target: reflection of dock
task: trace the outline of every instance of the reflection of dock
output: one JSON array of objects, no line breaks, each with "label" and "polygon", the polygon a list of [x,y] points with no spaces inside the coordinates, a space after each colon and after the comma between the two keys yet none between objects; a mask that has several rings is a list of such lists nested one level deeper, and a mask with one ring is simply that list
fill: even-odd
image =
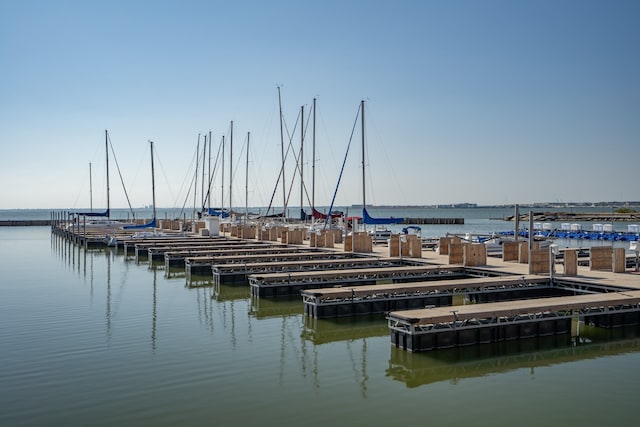
[{"label": "reflection of dock", "polygon": [[535,368],[623,354],[640,351],[640,338],[595,343],[580,337],[572,338],[570,334],[551,336],[477,346],[440,350],[436,352],[418,353],[408,352],[392,346],[387,376],[404,383],[411,388],[442,381],[457,382],[463,379],[508,372],[519,369],[529,369],[533,372]]},{"label": "reflection of dock", "polygon": [[[262,319],[272,317],[278,317],[296,315],[300,315],[304,312],[300,303],[299,298],[263,299],[251,297],[251,309],[250,314],[258,319]],[[248,295],[249,289],[244,285],[243,288]]]},{"label": "reflection of dock", "polygon": [[323,344],[331,342],[357,339],[362,338],[387,336],[389,332],[386,323],[382,321],[379,316],[371,317],[345,318],[337,319],[324,319],[320,320],[311,317],[305,316],[305,322],[302,336],[306,339],[311,341],[315,344]]},{"label": "reflection of dock", "polygon": [[250,295],[249,289],[245,286],[229,285],[213,284],[212,298],[218,301],[226,301],[233,300],[248,299]]}]

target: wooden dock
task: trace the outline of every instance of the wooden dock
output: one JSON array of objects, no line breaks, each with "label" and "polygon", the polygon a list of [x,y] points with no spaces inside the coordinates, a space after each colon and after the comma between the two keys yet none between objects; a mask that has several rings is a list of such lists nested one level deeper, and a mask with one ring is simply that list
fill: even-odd
[{"label": "wooden dock", "polygon": [[136,261],[140,261],[144,258],[149,258],[150,261],[163,261],[165,252],[178,252],[182,251],[187,252],[191,251],[194,255],[198,251],[205,252],[210,250],[229,249],[236,247],[272,247],[276,246],[285,247],[287,246],[278,243],[266,242],[258,242],[256,241],[248,242],[244,240],[233,239],[235,240],[219,239],[207,242],[205,239],[193,241],[189,244],[182,242],[178,244],[169,242],[164,244],[160,243],[146,244],[147,243],[135,244],[135,255]]},{"label": "wooden dock", "polygon": [[210,267],[207,269],[201,264],[199,274],[211,274],[210,266],[214,260],[227,258],[228,260],[232,257],[239,262],[248,257],[255,255],[268,256],[270,255],[276,258],[285,254],[296,254],[304,250],[300,248],[292,246],[266,246],[262,247],[250,248],[239,247],[235,248],[215,249],[199,252],[195,252],[189,255],[172,252],[165,252],[164,267],[170,269],[182,267],[190,271],[194,265],[190,264],[187,267],[187,261],[192,262],[195,260],[200,260]]},{"label": "wooden dock", "polygon": [[249,275],[306,272],[316,273],[321,271],[347,269],[369,269],[385,267],[398,267],[402,265],[402,261],[397,258],[365,257],[335,258],[329,257],[327,258],[320,258],[303,260],[281,261],[273,261],[250,263],[238,263],[216,264],[212,265],[212,271],[214,283],[247,283]]},{"label": "wooden dock", "polygon": [[585,322],[605,327],[636,325],[640,323],[640,290],[601,294],[592,294],[458,306],[452,307],[440,307],[390,312],[387,316],[392,343],[396,346],[409,351],[420,351],[477,344],[567,333],[571,327],[571,321],[574,316],[584,316]]},{"label": "wooden dock", "polygon": [[346,259],[365,256],[360,254],[351,252],[343,252],[323,250],[316,248],[310,248],[306,249],[302,248],[299,252],[270,254],[261,254],[245,255],[241,257],[234,255],[212,256],[189,256],[184,259],[186,276],[207,274],[211,274],[213,265],[216,264],[235,264],[296,261],[319,259]]},{"label": "wooden dock", "polygon": [[[167,267],[184,266],[186,275],[205,273],[209,278],[204,282],[220,289],[227,278],[246,278],[250,287],[250,297],[259,303],[261,298],[297,295],[302,294],[302,309],[308,319],[321,322],[326,318],[385,313],[392,345],[411,352],[537,337],[568,334],[575,319],[603,328],[640,324],[640,274],[629,263],[630,256],[626,254],[626,263],[618,263],[621,254],[607,255],[604,267],[591,252],[585,267],[584,258],[576,259],[573,266],[561,257],[552,261],[551,266],[564,265],[552,278],[548,271],[530,276],[530,265],[489,257],[481,264],[452,261],[449,255],[423,249],[422,258],[387,258],[391,249],[383,245],[373,248],[373,253],[357,253],[341,244],[329,249],[310,248],[307,241],[300,245],[231,237],[205,237],[193,235],[145,241],[121,235],[118,241],[128,254],[132,247],[138,258],[159,259],[161,253]],[[52,228],[53,232],[87,248],[105,244],[100,231],[88,230],[78,233]],[[265,312],[272,312],[268,307],[268,299],[264,299]]]},{"label": "wooden dock", "polygon": [[[239,256],[249,252],[246,251],[258,250],[262,253],[276,253],[282,250],[286,251],[291,249],[291,247],[277,243],[273,244],[258,242],[237,241],[232,243],[227,242],[216,245],[207,245],[192,247],[179,246],[175,247],[160,247],[148,249],[148,258],[149,262],[165,262],[168,258],[170,261],[169,266],[179,266],[184,267],[184,259],[189,256],[228,254],[231,255],[236,254]],[[299,250],[299,248],[292,249]]]},{"label": "wooden dock", "polygon": [[[439,280],[445,278],[459,278],[466,275],[463,268],[459,266],[444,266],[420,264],[418,265],[406,265],[395,267],[382,267],[363,269],[354,269],[310,271],[262,274],[250,275],[248,279],[251,287],[252,295],[260,297],[271,297],[289,295],[298,295],[301,290],[313,288],[322,288],[340,286],[351,286],[372,285],[383,282],[402,282],[426,280]],[[404,260],[406,264],[415,263],[415,261]]]},{"label": "wooden dock", "polygon": [[328,318],[386,313],[390,311],[423,308],[427,306],[452,306],[453,295],[465,295],[485,301],[515,299],[546,295],[550,293],[549,279],[544,277],[529,275],[525,276],[473,277],[458,279],[385,284],[364,286],[317,289],[309,289],[301,291],[306,314],[316,318]]}]

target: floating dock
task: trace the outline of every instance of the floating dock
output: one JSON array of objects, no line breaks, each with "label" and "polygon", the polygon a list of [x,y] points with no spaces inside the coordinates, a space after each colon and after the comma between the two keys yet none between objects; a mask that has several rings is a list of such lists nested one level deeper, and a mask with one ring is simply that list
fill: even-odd
[{"label": "floating dock", "polygon": [[[316,248],[309,248],[294,252],[286,253],[280,252],[276,254],[260,254],[246,255],[239,257],[235,255],[211,256],[191,256],[184,258],[186,277],[193,275],[211,274],[213,265],[216,264],[245,264],[271,262],[277,262],[298,261],[320,259],[330,260],[331,259],[348,259],[356,257],[362,257],[363,255],[357,253],[321,250]],[[165,254],[165,263],[168,255]]]},{"label": "floating dock", "polygon": [[[253,255],[261,255],[266,256],[271,255],[277,257],[286,254],[296,254],[302,251],[300,247],[286,246],[275,246],[273,247],[266,246],[255,248],[246,248],[242,247],[211,250],[201,252],[199,257],[196,252],[189,255],[179,255],[173,252],[165,252],[165,268],[173,268],[183,266],[187,269],[187,260],[201,259],[202,260],[214,260],[225,257],[233,257],[237,260],[241,260]],[[205,274],[211,274],[210,267]],[[191,264],[188,268],[191,269]]]},{"label": "floating dock", "polygon": [[582,295],[526,300],[422,309],[390,312],[387,317],[393,345],[412,352],[478,344],[568,333],[571,329],[571,322],[574,316],[584,316],[585,322],[605,327],[636,325],[640,323],[640,291],[625,291],[615,293]]},{"label": "floating dock", "polygon": [[253,263],[238,263],[216,264],[212,265],[212,271],[214,283],[247,283],[249,275],[280,273],[307,272],[314,273],[329,270],[352,269],[371,269],[385,267],[398,267],[402,265],[402,261],[397,258],[359,257],[350,257],[352,258],[334,259],[327,258],[305,260],[283,261],[273,261]]},{"label": "floating dock", "polygon": [[[373,285],[383,282],[402,282],[458,278],[466,276],[463,268],[453,266],[451,267],[421,264],[417,265],[405,265],[397,267],[386,267],[382,266],[378,268],[312,271],[249,275],[252,296],[265,297],[272,297],[290,295],[297,295],[304,289],[341,286],[345,287],[352,286]],[[407,259],[402,262],[409,264]]]},{"label": "floating dock", "polygon": [[[201,256],[225,254],[237,254],[241,255],[248,251],[258,250],[265,251],[260,253],[276,253],[284,249],[284,252],[292,248],[278,243],[272,244],[257,242],[238,241],[233,243],[224,243],[216,245],[212,245],[192,247],[171,247],[149,248],[148,253],[148,258],[149,262],[166,262],[167,258],[170,260],[169,264],[171,267],[178,266],[184,267],[184,259],[189,256]],[[297,247],[293,249],[299,250]]]},{"label": "floating dock", "polygon": [[[640,277],[634,264],[630,270],[630,257],[621,247],[592,247],[587,257],[579,257],[578,249],[568,249],[552,259],[550,251],[519,252],[517,261],[483,256],[483,245],[456,245],[457,252],[418,251],[413,258],[402,257],[386,258],[392,253],[399,255],[400,250],[393,243],[372,249],[366,245],[340,244],[322,249],[310,247],[310,243],[283,244],[284,234],[271,241],[230,237],[207,237],[194,235],[144,240],[119,235],[117,241],[128,253],[133,249],[139,259],[159,259],[161,253],[167,267],[184,265],[186,275],[205,273],[209,277],[205,282],[217,289],[222,289],[221,281],[248,281],[250,287],[229,287],[253,298],[252,306],[262,305],[264,313],[276,312],[283,307],[275,301],[261,298],[302,295],[302,306],[298,306],[308,319],[321,323],[323,319],[385,313],[391,344],[411,352],[537,337],[556,337],[568,334],[575,319],[600,327],[609,328],[640,324]],[[79,233],[53,227],[51,231],[89,249],[94,244],[104,247],[104,231],[86,229]],[[552,273],[557,264],[563,265],[563,274]],[[521,255],[531,255],[523,264]],[[214,297],[221,298],[221,292],[214,292]],[[286,305],[287,310],[299,310]]]},{"label": "floating dock", "polygon": [[520,299],[548,295],[554,292],[564,292],[559,289],[550,289],[548,278],[531,275],[516,277],[471,277],[463,279],[454,279],[420,282],[384,284],[379,285],[320,289],[309,289],[301,291],[306,314],[319,319],[387,313],[391,311],[423,308],[427,306],[451,306],[454,295],[468,295],[474,299],[489,301]]}]

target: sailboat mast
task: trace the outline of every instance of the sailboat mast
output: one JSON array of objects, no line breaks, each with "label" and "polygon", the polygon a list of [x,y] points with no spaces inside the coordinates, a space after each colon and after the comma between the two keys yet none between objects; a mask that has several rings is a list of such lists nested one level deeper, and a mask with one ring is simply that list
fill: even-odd
[{"label": "sailboat mast", "polygon": [[[225,163],[225,137],[223,134],[222,139],[222,157],[221,178],[221,196],[220,207],[222,212],[224,209],[224,185],[225,187],[224,179],[225,171],[224,167]],[[221,212],[221,221],[223,217]]]},{"label": "sailboat mast", "polygon": [[208,207],[207,213],[210,209],[211,201],[211,149],[213,141],[212,140],[212,133],[213,132],[209,131],[209,143],[208,164],[208,178],[207,183],[208,181],[207,194],[207,209]]},{"label": "sailboat mast", "polygon": [[207,148],[207,135],[205,132],[204,139],[204,145],[202,157],[202,169],[201,192],[201,202],[200,206],[203,211],[205,204],[205,171]]},{"label": "sailboat mast", "polygon": [[361,100],[361,123],[362,145],[362,178],[363,200],[363,209],[367,208],[366,207],[366,202],[365,179],[365,125],[364,104],[364,100]]},{"label": "sailboat mast", "polygon": [[232,162],[233,156],[233,121],[231,121],[230,130],[230,146],[229,165],[230,163],[229,172],[229,177],[230,181],[229,186],[229,213],[231,219],[232,217],[232,193],[233,171],[233,160]]},{"label": "sailboat mast", "polygon": [[315,152],[316,146],[316,99],[315,97],[313,100],[313,121],[312,154],[312,195],[311,202],[312,212],[315,208],[315,162],[316,154]]},{"label": "sailboat mast", "polygon": [[301,106],[301,134],[300,157],[300,191],[300,219],[304,221],[305,220],[303,198],[304,180],[303,176],[303,172],[304,138],[304,106]]},{"label": "sailboat mast", "polygon": [[106,161],[106,170],[107,192],[107,218],[110,219],[110,194],[109,173],[109,158],[108,151],[109,153],[108,140],[109,140],[108,136],[108,132],[109,131],[105,130],[105,139]]},{"label": "sailboat mast", "polygon": [[154,158],[153,141],[149,141],[150,145],[151,157],[151,164],[152,186],[152,196],[153,216],[153,220],[157,219],[156,218],[156,208],[155,189]]},{"label": "sailboat mast", "polygon": [[197,193],[198,179],[199,157],[199,150],[201,134],[199,132],[198,136],[196,153],[195,172],[194,183],[193,210],[192,219],[194,222],[196,218],[197,206]]},{"label": "sailboat mast", "polygon": [[286,219],[286,191],[285,168],[284,170],[285,163],[284,146],[283,123],[280,87],[278,85],[278,99],[279,103],[280,125],[281,149],[282,174],[283,204],[283,219]]},{"label": "sailboat mast", "polygon": [[249,214],[248,205],[248,186],[249,164],[249,156],[250,132],[247,132],[247,146],[246,161],[245,184],[245,224],[249,223],[248,222],[248,212]]},{"label": "sailboat mast", "polygon": [[92,199],[93,201],[92,190],[92,165],[90,161],[89,164],[89,175],[90,193],[90,212],[93,212],[93,204]]}]

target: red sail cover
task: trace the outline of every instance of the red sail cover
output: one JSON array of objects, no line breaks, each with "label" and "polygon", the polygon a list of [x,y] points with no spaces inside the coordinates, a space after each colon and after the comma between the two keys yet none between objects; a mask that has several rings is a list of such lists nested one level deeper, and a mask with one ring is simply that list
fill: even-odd
[{"label": "red sail cover", "polygon": [[[325,219],[329,216],[328,215],[320,212],[313,208],[312,210],[312,214],[313,218],[320,219]],[[338,218],[342,216],[342,213],[332,213],[331,216],[331,218]]]}]

